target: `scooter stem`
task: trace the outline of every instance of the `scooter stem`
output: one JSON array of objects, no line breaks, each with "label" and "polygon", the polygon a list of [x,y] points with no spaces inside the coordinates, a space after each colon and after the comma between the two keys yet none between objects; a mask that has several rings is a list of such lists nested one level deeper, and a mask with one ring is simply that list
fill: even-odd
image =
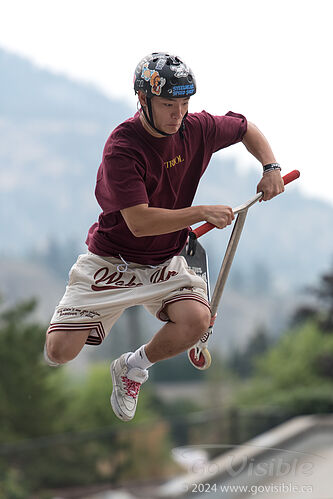
[{"label": "scooter stem", "polygon": [[234,257],[240,238],[247,214],[249,208],[240,210],[232,231],[219,273],[214,290],[211,302],[211,311],[213,317],[217,312],[218,305],[222,295],[229,273]]}]

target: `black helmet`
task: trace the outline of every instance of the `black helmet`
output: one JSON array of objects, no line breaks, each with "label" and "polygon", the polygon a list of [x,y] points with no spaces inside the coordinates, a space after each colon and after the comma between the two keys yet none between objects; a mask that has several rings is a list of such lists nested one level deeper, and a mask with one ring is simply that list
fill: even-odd
[{"label": "black helmet", "polygon": [[195,78],[191,70],[179,57],[163,52],[155,52],[142,59],[136,68],[134,78],[134,89],[136,94],[140,89],[150,98],[154,96],[169,97],[173,98],[178,97],[186,97],[195,94],[196,88]]},{"label": "black helmet", "polygon": [[[167,98],[171,98],[190,97],[196,93],[196,85],[195,78],[191,70],[179,57],[163,52],[155,52],[148,55],[141,60],[136,68],[134,76],[134,90],[136,95],[139,90],[146,94],[147,99],[148,115],[142,107],[142,110],[149,124],[158,132],[163,135],[170,135],[155,127],[151,103],[151,98],[157,96]],[[180,130],[182,136],[185,125],[185,115]]]}]

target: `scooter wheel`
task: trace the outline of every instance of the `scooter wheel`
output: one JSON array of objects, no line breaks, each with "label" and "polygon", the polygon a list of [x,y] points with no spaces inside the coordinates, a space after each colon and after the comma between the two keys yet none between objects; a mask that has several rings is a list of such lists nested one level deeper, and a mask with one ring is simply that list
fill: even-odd
[{"label": "scooter wheel", "polygon": [[209,368],[211,364],[211,356],[207,348],[206,347],[202,349],[200,353],[199,358],[196,357],[196,353],[197,347],[195,346],[188,350],[188,357],[191,364],[196,368],[200,370],[205,370]]}]

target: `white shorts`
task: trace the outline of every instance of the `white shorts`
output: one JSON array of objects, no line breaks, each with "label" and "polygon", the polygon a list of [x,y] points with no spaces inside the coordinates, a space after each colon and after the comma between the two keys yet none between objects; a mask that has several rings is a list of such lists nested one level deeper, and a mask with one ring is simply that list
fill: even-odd
[{"label": "white shorts", "polygon": [[59,330],[91,330],[86,343],[92,345],[99,345],[108,334],[125,309],[137,305],[142,305],[152,314],[164,322],[169,320],[166,310],[167,305],[177,301],[190,299],[198,301],[210,308],[207,297],[207,287],[206,282],[187,266],[185,258],[181,256],[176,256],[156,267],[152,267],[133,263],[124,264],[119,258],[101,257],[89,252],[79,256],[77,261],[70,270],[68,284],[64,295],[56,309],[50,323],[49,333]]}]

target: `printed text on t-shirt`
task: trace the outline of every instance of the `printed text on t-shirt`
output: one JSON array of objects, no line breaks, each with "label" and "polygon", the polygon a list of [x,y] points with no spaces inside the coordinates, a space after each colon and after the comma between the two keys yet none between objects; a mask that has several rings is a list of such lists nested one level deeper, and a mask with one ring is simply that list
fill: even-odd
[{"label": "printed text on t-shirt", "polygon": [[184,158],[181,157],[181,154],[179,154],[179,155],[172,159],[168,161],[164,162],[164,166],[166,166],[166,168],[172,168],[174,166],[184,162]]}]

